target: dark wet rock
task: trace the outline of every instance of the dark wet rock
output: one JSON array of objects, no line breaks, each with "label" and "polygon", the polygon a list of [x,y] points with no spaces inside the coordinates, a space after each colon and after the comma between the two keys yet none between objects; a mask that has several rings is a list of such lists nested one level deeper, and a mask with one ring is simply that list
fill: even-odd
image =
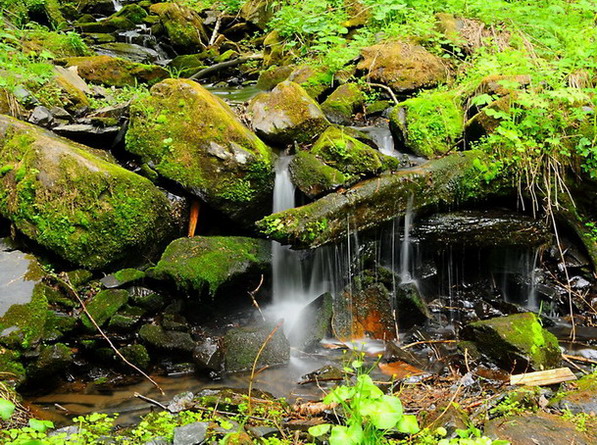
[{"label": "dark wet rock", "polygon": [[186,318],[179,313],[165,313],[162,318],[161,325],[165,330],[186,332],[189,328],[188,322],[187,322]]},{"label": "dark wet rock", "polygon": [[276,86],[273,91],[255,96],[249,105],[248,112],[251,118],[252,125],[258,135],[274,143],[286,144],[309,142],[322,133],[330,125],[319,106],[306,92],[303,88],[294,82],[284,81]]},{"label": "dark wet rock", "polygon": [[350,177],[333,167],[328,165],[314,155],[307,151],[299,151],[293,158],[289,165],[289,169],[292,179],[293,184],[308,197],[313,198],[326,194],[335,190],[341,186],[350,183]]},{"label": "dark wet rock", "polygon": [[471,323],[465,327],[462,334],[464,339],[473,341],[482,353],[494,360],[505,369],[511,369],[520,371],[541,370],[557,367],[561,360],[561,354],[557,339],[540,325],[536,315],[532,313],[522,313]]},{"label": "dark wet rock", "polygon": [[121,126],[109,126],[107,127],[81,123],[76,123],[74,124],[65,124],[59,125],[53,128],[53,131],[57,134],[73,140],[80,143],[85,143],[99,148],[102,147],[110,148],[114,143],[116,138],[121,130]]},{"label": "dark wet rock", "polygon": [[119,331],[125,333],[130,332],[138,322],[139,322],[146,311],[142,308],[134,306],[124,305],[116,314],[111,317],[108,326],[111,330]]},{"label": "dark wet rock", "polygon": [[344,371],[332,365],[327,365],[323,367],[302,376],[300,382],[302,384],[311,383],[315,383],[329,381],[339,381],[344,379],[345,375]]},{"label": "dark wet rock", "polygon": [[93,277],[93,273],[87,270],[83,269],[78,269],[68,272],[66,272],[66,276],[70,284],[77,290],[79,290],[90,281]]},{"label": "dark wet rock", "polygon": [[109,289],[113,288],[117,288],[132,284],[141,280],[145,277],[145,273],[137,269],[131,268],[127,268],[118,271],[112,274],[106,276],[99,280],[103,286]]},{"label": "dark wet rock", "polygon": [[135,261],[141,260],[144,253],[155,251],[172,230],[169,205],[162,193],[147,180],[97,156],[102,154],[59,137],[32,125],[3,115],[0,119],[0,164],[9,169],[0,179],[0,193],[5,193],[5,198],[0,205],[0,213],[12,220],[15,227],[26,235],[74,264],[94,269],[129,258]]},{"label": "dark wet rock", "polygon": [[165,305],[165,300],[163,296],[159,293],[153,290],[146,288],[138,286],[134,286],[129,288],[130,298],[130,302],[136,305],[149,311],[155,311],[161,308]]},{"label": "dark wet rock", "polygon": [[[121,289],[108,289],[99,292],[86,303],[87,310],[92,318],[100,327],[105,323],[128,301],[129,295],[127,290]],[[92,322],[86,314],[81,316],[82,322],[87,329],[92,331],[96,329]]]},{"label": "dark wet rock", "polygon": [[267,91],[271,90],[277,86],[280,83],[288,79],[293,68],[290,66],[273,66],[266,70],[261,71],[256,85],[259,89]]},{"label": "dark wet rock", "polygon": [[30,123],[41,126],[45,127],[49,127],[53,122],[54,118],[50,110],[45,107],[41,106],[37,106],[32,112],[28,120]]},{"label": "dark wet rock", "polygon": [[573,423],[565,420],[560,416],[540,412],[536,414],[528,414],[516,416],[510,416],[506,418],[497,418],[485,423],[484,430],[485,435],[495,440],[499,439],[509,441],[512,445],[561,444],[589,445],[595,442],[596,438],[592,432],[589,434],[578,431]]},{"label": "dark wet rock", "polygon": [[170,79],[151,88],[151,96],[134,102],[131,107],[131,121],[126,137],[126,150],[138,155],[161,175],[176,182],[189,191],[238,222],[250,223],[270,211],[274,177],[271,150],[237,119],[233,112],[225,103],[195,82],[181,79]]},{"label": "dark wet rock", "polygon": [[240,16],[248,22],[256,26],[261,30],[265,30],[268,23],[275,13],[276,7],[275,8],[276,3],[271,0],[250,0],[245,2],[240,11]]},{"label": "dark wet rock", "polygon": [[351,123],[353,114],[357,112],[364,105],[365,97],[359,86],[353,83],[347,83],[336,88],[321,105],[321,109],[329,120],[333,123],[347,125]]},{"label": "dark wet rock", "polygon": [[67,346],[58,342],[57,344],[42,347],[40,354],[36,361],[27,367],[27,373],[28,377],[34,380],[47,379],[53,379],[63,373],[73,361],[73,351]]},{"label": "dark wet rock", "polygon": [[552,403],[562,410],[568,410],[574,414],[583,413],[591,415],[597,415],[597,373],[593,373],[582,377],[573,385],[577,388],[564,392],[562,396],[556,396],[556,403]]},{"label": "dark wet rock", "polygon": [[26,372],[24,367],[20,360],[21,355],[20,352],[8,349],[4,347],[0,347],[0,372],[4,381],[13,382],[18,385],[24,382],[26,378]]},{"label": "dark wet rock", "polygon": [[396,287],[396,315],[398,319],[399,328],[404,329],[408,329],[415,325],[419,325],[431,318],[431,314],[427,305],[422,297],[417,285],[414,283],[405,283]]},{"label": "dark wet rock", "polygon": [[77,327],[77,319],[69,314],[59,312],[49,311],[47,315],[46,322],[44,330],[43,339],[44,342],[53,342],[64,339],[69,334]]},{"label": "dark wet rock", "polygon": [[509,95],[496,100],[470,118],[465,124],[465,135],[467,142],[473,142],[479,139],[483,136],[493,133],[500,124],[500,119],[494,116],[494,113],[488,113],[487,110],[491,110],[494,112],[504,112],[509,113],[512,99]]},{"label": "dark wet rock", "polygon": [[171,331],[166,331],[160,326],[152,324],[146,324],[141,327],[139,331],[139,337],[149,345],[159,350],[167,352],[181,352],[188,353],[192,352],[195,347],[195,343],[189,334],[185,332]]},{"label": "dark wet rock", "polygon": [[441,58],[430,53],[421,46],[401,41],[388,41],[363,49],[361,53],[362,59],[356,67],[360,70],[364,70],[368,79],[373,82],[385,84],[398,93],[409,92],[422,88],[431,88],[446,81],[448,76],[448,70]]},{"label": "dark wet rock", "polygon": [[476,151],[467,151],[424,163],[417,167],[396,172],[392,174],[383,174],[376,178],[362,181],[346,191],[330,194],[310,204],[271,215],[255,223],[261,231],[275,240],[301,248],[317,246],[345,238],[349,228],[351,232],[375,227],[397,216],[404,216],[411,196],[414,209],[428,209],[439,204],[451,205],[457,202],[461,204],[473,199],[478,199],[490,195],[509,192],[510,187],[501,183],[486,184],[474,162],[484,155]]},{"label": "dark wet rock", "polygon": [[7,245],[5,249],[0,246],[0,316],[3,316],[10,307],[14,304],[27,304],[32,300],[35,289],[41,282],[44,275],[43,269],[34,256],[18,250],[13,250]]},{"label": "dark wet rock", "polygon": [[120,351],[125,358],[136,366],[142,369],[147,369],[150,363],[150,357],[148,352],[146,348],[142,345],[138,344],[128,345],[120,348]]},{"label": "dark wet rock", "polygon": [[347,287],[340,296],[334,299],[334,313],[332,319],[333,332],[340,340],[351,340],[357,338],[369,338],[386,340],[395,339],[396,333],[394,319],[392,315],[391,294],[383,284],[373,284],[362,289],[352,290]]},{"label": "dark wet rock", "polygon": [[209,422],[196,422],[186,425],[174,428],[174,432],[173,445],[197,445],[204,442],[207,434],[207,430],[209,426]]},{"label": "dark wet rock", "polygon": [[168,279],[173,281],[177,287],[191,293],[198,294],[206,292],[214,295],[221,286],[233,280],[243,279],[267,270],[271,261],[271,252],[270,243],[263,240],[243,237],[203,237],[181,238],[172,242],[166,249],[160,260],[151,273],[154,278]]},{"label": "dark wet rock", "polygon": [[193,352],[193,360],[198,369],[218,372],[222,370],[223,366],[223,360],[222,341],[218,338],[206,337],[198,342]]},{"label": "dark wet rock", "polygon": [[451,93],[432,93],[415,97],[399,104],[390,112],[390,126],[396,142],[416,155],[430,158],[443,155],[455,149],[456,145],[462,138],[464,129],[463,118],[464,112],[461,108],[456,97]]},{"label": "dark wet rock", "polygon": [[207,33],[203,25],[202,19],[196,12],[185,6],[175,3],[158,3],[150,6],[150,12],[159,16],[161,23],[165,30],[171,44],[176,48],[183,52],[189,53],[198,50],[203,49],[208,40]]},{"label": "dark wet rock", "polygon": [[170,74],[163,68],[158,66],[141,64],[118,58],[105,55],[96,55],[98,56],[76,57],[67,58],[57,61],[69,67],[76,66],[78,74],[85,80],[93,83],[119,87],[141,83],[153,84],[167,78]]},{"label": "dark wet rock", "polygon": [[[260,349],[274,330],[274,326],[269,325],[254,326],[229,329],[224,338],[225,370],[229,372],[235,372],[251,370],[256,357]],[[266,366],[271,366],[280,365],[288,363],[290,351],[290,346],[280,326],[266,344],[257,361],[257,370]]]},{"label": "dark wet rock", "polygon": [[132,62],[146,64],[156,62],[160,57],[159,53],[153,49],[142,46],[134,43],[116,42],[109,42],[94,46],[97,54],[120,58],[128,60]]},{"label": "dark wet rock", "polygon": [[476,211],[471,209],[465,211],[437,214],[419,221],[413,229],[412,235],[427,242],[443,246],[448,245],[459,245],[485,247],[502,246],[525,246],[534,247],[544,245],[550,241],[551,235],[543,221],[525,215],[495,210]]},{"label": "dark wet rock", "polygon": [[300,350],[308,352],[316,348],[319,344],[321,340],[331,333],[331,321],[333,309],[333,296],[329,293],[325,293],[307,305],[301,312],[298,318],[299,322],[291,331],[288,336],[291,344]]},{"label": "dark wet rock", "polygon": [[96,14],[109,15],[115,12],[115,3],[111,0],[83,0],[77,3],[77,8],[80,12],[89,14],[91,13]]}]

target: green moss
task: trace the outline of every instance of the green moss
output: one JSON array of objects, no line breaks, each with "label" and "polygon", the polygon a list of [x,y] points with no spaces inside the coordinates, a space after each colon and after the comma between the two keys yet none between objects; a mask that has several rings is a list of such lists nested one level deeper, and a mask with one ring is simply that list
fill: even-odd
[{"label": "green moss", "polygon": [[13,380],[20,384],[26,379],[26,372],[24,367],[20,361],[20,354],[19,352],[4,348],[0,346],[0,382],[8,380]]},{"label": "green moss", "polygon": [[453,149],[457,141],[461,138],[463,131],[463,111],[458,104],[455,97],[452,93],[433,92],[435,93],[426,93],[398,104],[391,112],[390,119],[392,131],[404,145],[414,153],[420,156],[431,157],[444,154]]},{"label": "green moss", "polygon": [[[128,301],[129,295],[127,290],[119,289],[107,289],[99,292],[86,303],[87,310],[95,322],[101,327],[106,322]],[[83,313],[81,320],[84,326],[90,331],[94,331],[95,327],[87,315]]]},{"label": "green moss", "polygon": [[176,3],[158,3],[150,6],[150,12],[159,16],[162,23],[171,42],[174,46],[188,50],[203,48],[208,39],[201,19],[197,13],[183,5]]},{"label": "green moss", "polygon": [[16,173],[10,172],[0,179],[0,213],[13,221],[18,229],[41,244],[53,250],[65,259],[89,268],[98,268],[131,255],[138,255],[130,250],[156,248],[152,244],[166,236],[170,227],[170,208],[167,200],[149,181],[114,164],[101,160],[82,147],[51,135],[37,128],[4,116],[0,120],[0,132],[4,137],[0,142],[0,163],[16,163]]},{"label": "green moss", "polygon": [[54,57],[69,57],[90,55],[91,52],[81,37],[77,34],[73,32],[65,33],[36,29],[26,33],[22,42],[23,51],[39,53],[42,51],[49,51]]},{"label": "green moss", "polygon": [[45,294],[45,287],[41,282],[34,287],[31,301],[29,303],[20,305],[12,305],[4,315],[0,319],[0,330],[3,334],[0,338],[0,344],[15,349],[27,349],[32,347],[42,338],[48,315],[48,301]]},{"label": "green moss", "polygon": [[132,363],[140,368],[145,369],[149,366],[150,362],[150,357],[148,352],[146,348],[142,345],[137,344],[135,345],[129,345],[122,348],[120,350],[124,357]]},{"label": "green moss", "polygon": [[113,276],[122,284],[133,282],[145,278],[145,273],[137,269],[128,268],[117,271]]},{"label": "green moss", "polygon": [[359,86],[353,83],[348,83],[338,87],[322,104],[322,109],[323,111],[331,122],[339,124],[343,123],[346,124],[350,123],[352,116],[365,101],[365,97]]},{"label": "green moss", "polygon": [[293,182],[303,193],[312,198],[328,192],[332,191],[340,186],[350,183],[351,177],[332,167],[327,165],[312,154],[306,151],[299,151],[293,159],[290,165],[290,170]]},{"label": "green moss", "polygon": [[129,4],[122,7],[119,11],[115,13],[112,17],[119,17],[124,18],[135,24],[143,24],[144,20],[149,14],[140,6],[136,4]]},{"label": "green moss", "polygon": [[259,269],[267,268],[270,262],[270,244],[262,240],[243,237],[196,237],[194,238],[182,238],[174,241],[167,248],[153,271],[154,276],[171,279],[179,288],[200,293],[205,289],[214,295],[220,286],[236,275],[240,275],[252,269]]}]

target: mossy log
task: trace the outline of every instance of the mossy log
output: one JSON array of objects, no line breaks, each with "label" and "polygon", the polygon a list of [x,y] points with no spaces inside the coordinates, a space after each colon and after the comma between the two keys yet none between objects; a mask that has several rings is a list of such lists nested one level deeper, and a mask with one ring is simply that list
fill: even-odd
[{"label": "mossy log", "polygon": [[170,235],[172,228],[171,208],[166,197],[150,181],[111,162],[106,154],[72,142],[40,128],[0,114],[0,214],[11,220],[16,228],[29,237],[73,263],[91,269],[97,269],[129,259],[140,261],[144,254],[157,249]]},{"label": "mossy log", "polygon": [[441,159],[430,161],[417,167],[363,181],[349,189],[328,195],[310,204],[270,215],[256,223],[261,232],[280,242],[292,245],[297,248],[312,248],[342,239],[350,231],[359,231],[375,227],[397,216],[404,215],[411,199],[413,208],[418,209],[447,205],[485,197],[491,194],[508,192],[511,188],[503,182],[487,184],[483,179],[477,166],[484,155],[478,151],[468,151],[447,156]]}]

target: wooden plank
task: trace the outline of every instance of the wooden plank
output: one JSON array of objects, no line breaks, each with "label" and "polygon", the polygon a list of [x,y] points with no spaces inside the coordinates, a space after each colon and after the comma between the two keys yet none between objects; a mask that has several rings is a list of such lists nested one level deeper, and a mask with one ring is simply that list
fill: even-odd
[{"label": "wooden plank", "polygon": [[514,385],[541,386],[546,385],[550,385],[567,381],[576,380],[577,378],[568,367],[560,368],[542,371],[513,375],[510,378],[510,384]]}]

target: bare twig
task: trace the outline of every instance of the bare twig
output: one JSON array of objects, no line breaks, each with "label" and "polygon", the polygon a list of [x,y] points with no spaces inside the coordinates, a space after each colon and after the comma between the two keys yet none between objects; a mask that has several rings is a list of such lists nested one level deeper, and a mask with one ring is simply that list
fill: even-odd
[{"label": "bare twig", "polygon": [[169,411],[168,407],[164,405],[160,402],[156,400],[150,398],[139,393],[135,392],[133,396],[147,402],[159,407],[160,408]]},{"label": "bare twig", "polygon": [[565,354],[561,354],[563,358],[569,360],[574,360],[580,362],[586,363],[593,364],[597,365],[597,361],[593,360],[583,357]]},{"label": "bare twig", "polygon": [[280,327],[283,325],[284,321],[282,320],[275,326],[263,343],[257,353],[253,363],[250,379],[248,391],[248,410],[249,416],[252,412],[252,401],[251,397],[256,369],[257,363],[263,351],[269,342],[273,337]]},{"label": "bare twig", "polygon": [[395,104],[398,104],[399,102],[395,94],[391,88],[385,85],[381,84],[368,82],[368,85],[375,87],[381,88],[387,91],[390,95]]},{"label": "bare twig", "polygon": [[263,58],[263,54],[255,54],[248,56],[226,61],[224,62],[218,63],[198,71],[188,78],[192,80],[196,80],[204,78],[214,73],[223,69],[232,67],[246,62],[252,60],[257,60]]},{"label": "bare twig", "polygon": [[411,343],[401,347],[403,349],[409,348],[415,346],[425,344],[448,343],[455,343],[458,341],[456,340],[428,340],[424,341],[419,341]]},{"label": "bare twig", "polygon": [[221,25],[221,18],[219,15],[214,26],[213,32],[210,39],[209,38],[208,46],[212,46],[215,41],[217,37],[219,29]]},{"label": "bare twig", "polygon": [[255,294],[258,292],[262,285],[264,281],[264,275],[262,274],[260,278],[260,281],[257,287],[253,291],[249,291],[248,293],[252,300],[253,306],[256,307],[264,321],[266,320],[260,307],[255,298]]},{"label": "bare twig", "polygon": [[103,337],[115,353],[123,362],[143,376],[155,386],[163,396],[165,394],[161,387],[151,377],[138,367],[125,358],[111,340],[104,332],[91,315],[88,310],[84,302],[78,293],[71,284],[69,278],[61,279],[56,274],[51,274],[55,280],[61,284],[77,299],[86,315],[102,337]]}]

